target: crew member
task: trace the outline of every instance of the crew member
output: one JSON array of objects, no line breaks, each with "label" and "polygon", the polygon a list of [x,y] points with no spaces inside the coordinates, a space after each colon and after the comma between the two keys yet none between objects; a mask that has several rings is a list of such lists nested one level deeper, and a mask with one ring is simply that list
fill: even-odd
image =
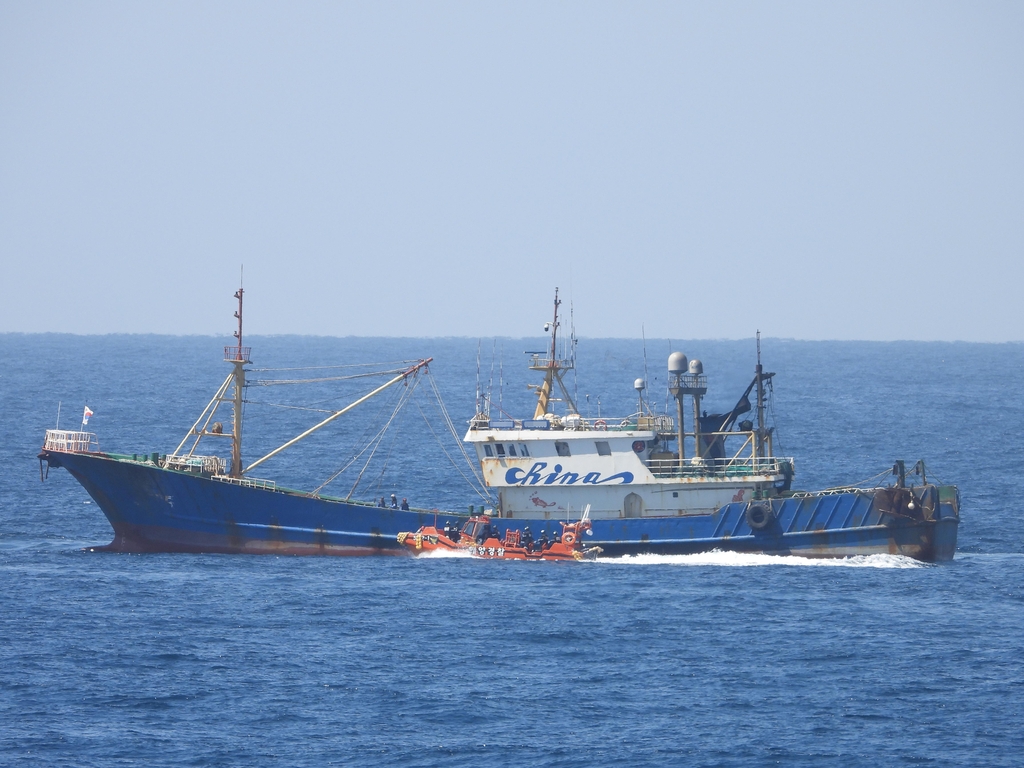
[{"label": "crew member", "polygon": [[397,497],[395,493],[392,493],[390,499],[391,497],[391,508],[393,509],[397,509],[398,507],[398,502]]},{"label": "crew member", "polygon": [[409,504],[407,498],[403,498],[400,509],[407,512],[410,509]]}]

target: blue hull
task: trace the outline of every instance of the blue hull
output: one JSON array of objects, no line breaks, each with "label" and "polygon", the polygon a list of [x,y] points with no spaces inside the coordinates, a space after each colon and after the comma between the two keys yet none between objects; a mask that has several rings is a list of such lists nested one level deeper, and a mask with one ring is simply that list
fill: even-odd
[{"label": "blue hull", "polygon": [[[409,551],[397,543],[396,534],[458,517],[455,513],[392,510],[355,502],[309,496],[300,492],[241,486],[98,454],[45,451],[41,456],[52,466],[63,466],[78,480],[107,516],[114,530],[114,540],[103,549],[125,552],[198,552],[338,555],[405,554]],[[959,518],[956,494],[937,488],[929,520],[884,512],[874,495],[862,493],[820,494],[758,502],[772,507],[773,520],[761,530],[753,530],[747,522],[747,503],[726,504],[713,515],[596,520],[587,544],[601,546],[607,556],[647,553],[684,554],[721,550],[827,558],[885,553],[904,555],[926,561],[949,561],[955,553]],[[530,527],[536,533],[554,520],[499,519],[501,529]]]}]

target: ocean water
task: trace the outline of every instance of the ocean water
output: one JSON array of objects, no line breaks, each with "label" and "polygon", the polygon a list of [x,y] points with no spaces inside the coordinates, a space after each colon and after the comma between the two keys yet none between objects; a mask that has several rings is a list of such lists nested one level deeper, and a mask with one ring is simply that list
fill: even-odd
[{"label": "ocean water", "polygon": [[[1024,367],[1024,345],[762,341],[766,368],[777,372],[773,413],[777,453],[795,456],[798,487],[817,488],[860,480],[884,471],[897,458],[926,460],[929,476],[960,485],[963,502],[959,550],[954,562],[934,566],[887,555],[830,562],[724,553],[668,557],[642,556],[578,564],[485,562],[462,557],[336,559],[238,556],[120,555],[87,551],[112,537],[104,516],[66,472],[54,469],[41,484],[36,453],[61,404],[61,425],[73,429],[87,404],[103,450],[131,453],[173,449],[228,372],[219,355],[226,340],[200,337],[0,335],[0,765],[122,766],[405,765],[1020,766],[1024,760],[1024,521],[1021,511],[1024,405],[1017,391]],[[543,340],[388,339],[253,337],[255,369],[436,358],[396,417],[398,390],[268,463],[263,474],[291,487],[314,488],[351,461],[384,419],[392,425],[366,469],[359,458],[327,491],[366,499],[394,492],[418,506],[459,509],[482,501],[461,475],[431,392],[433,381],[459,431],[473,412],[477,379],[512,414],[531,408],[523,350],[543,349]],[[729,409],[753,375],[753,342],[581,340],[577,381],[569,378],[583,413],[615,416],[636,410],[635,377],[647,375],[652,402],[665,404],[665,359],[672,348],[703,359],[710,382],[708,411]],[[246,456],[261,455],[322,417],[318,412],[366,390],[366,379],[287,387],[252,384],[246,396]],[[253,381],[323,375],[323,371],[257,371]]]}]

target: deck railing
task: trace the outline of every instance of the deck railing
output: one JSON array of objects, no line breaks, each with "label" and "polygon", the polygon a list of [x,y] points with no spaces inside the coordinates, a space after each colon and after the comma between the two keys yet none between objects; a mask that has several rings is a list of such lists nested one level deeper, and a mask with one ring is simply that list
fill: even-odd
[{"label": "deck railing", "polygon": [[545,370],[550,368],[571,369],[574,367],[574,360],[570,359],[552,358],[545,354],[533,354],[530,360],[530,368],[534,370]]},{"label": "deck railing", "polygon": [[62,430],[46,430],[43,449],[64,452],[99,452],[98,441],[96,434],[87,432]]},{"label": "deck railing", "polygon": [[514,430],[518,429],[535,430],[592,431],[600,432],[635,431],[651,431],[669,434],[673,433],[675,423],[673,417],[662,415],[634,415],[624,418],[585,418],[577,414],[569,414],[553,421],[546,419],[492,419],[488,421],[478,417],[470,422],[472,429]]},{"label": "deck railing", "polygon": [[269,490],[276,490],[276,481],[251,478],[238,478],[225,475],[215,475],[212,479],[217,481],[241,486],[245,487],[258,488]]},{"label": "deck railing", "polygon": [[251,347],[245,346],[226,346],[224,349],[224,357],[225,361],[236,362],[250,362],[251,351]]},{"label": "deck railing", "polygon": [[775,457],[747,457],[742,458],[702,459],[697,460],[685,459],[681,467],[677,458],[648,460],[647,464],[652,474],[659,478],[686,477],[727,477],[782,475],[792,464],[792,459]]}]

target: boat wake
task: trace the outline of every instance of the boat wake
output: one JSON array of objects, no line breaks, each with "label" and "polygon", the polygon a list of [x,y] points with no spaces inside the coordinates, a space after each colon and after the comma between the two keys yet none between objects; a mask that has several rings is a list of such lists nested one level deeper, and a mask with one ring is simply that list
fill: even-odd
[{"label": "boat wake", "polygon": [[710,552],[687,555],[663,555],[651,554],[629,555],[616,558],[599,558],[593,562],[608,564],[647,565],[707,566],[743,567],[748,566],[783,566],[877,568],[890,569],[927,568],[927,564],[902,555],[880,554],[831,559],[813,559],[790,555],[786,556],[714,550]]},{"label": "boat wake", "polygon": [[417,559],[430,559],[473,558],[468,550],[450,549],[439,548],[434,550],[426,550],[417,555]]}]

